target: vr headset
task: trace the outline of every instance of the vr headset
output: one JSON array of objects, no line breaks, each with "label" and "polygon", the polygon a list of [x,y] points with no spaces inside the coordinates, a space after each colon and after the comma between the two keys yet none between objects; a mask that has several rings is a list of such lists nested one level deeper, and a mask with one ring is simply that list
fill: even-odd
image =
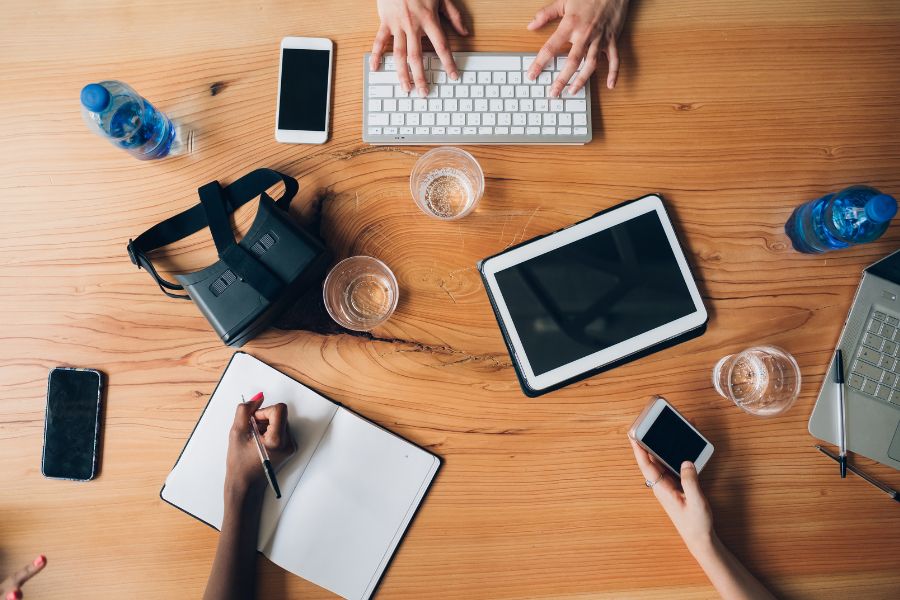
[{"label": "vr headset", "polygon": [[[312,285],[320,282],[332,258],[320,241],[293,222],[288,213],[289,206],[299,187],[295,179],[269,169],[258,169],[223,187],[216,180],[198,189],[201,203],[156,225],[128,243],[127,250],[132,263],[148,272],[166,296],[193,301],[226,345],[239,347],[257,335]],[[177,284],[162,278],[157,272],[148,256],[150,252],[184,238],[206,227],[210,229],[219,257],[217,262],[199,271],[175,276]],[[236,241],[228,215],[258,195],[260,200],[256,216],[250,229],[240,242]],[[284,182],[285,192],[277,201],[266,194],[267,189],[279,182]]]}]

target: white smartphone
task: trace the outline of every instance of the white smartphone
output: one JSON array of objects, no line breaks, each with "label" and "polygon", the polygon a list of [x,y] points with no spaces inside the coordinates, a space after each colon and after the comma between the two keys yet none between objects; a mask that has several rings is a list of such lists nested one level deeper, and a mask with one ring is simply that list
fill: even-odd
[{"label": "white smartphone", "polygon": [[685,461],[693,462],[699,474],[712,455],[715,447],[676,410],[663,397],[655,396],[636,420],[629,431],[629,436],[669,469],[675,476],[680,476],[680,465]]},{"label": "white smartphone", "polygon": [[278,91],[276,111],[276,140],[280,142],[318,144],[324,143],[328,137],[330,115],[333,54],[333,41],[323,38],[287,37],[281,41]]}]

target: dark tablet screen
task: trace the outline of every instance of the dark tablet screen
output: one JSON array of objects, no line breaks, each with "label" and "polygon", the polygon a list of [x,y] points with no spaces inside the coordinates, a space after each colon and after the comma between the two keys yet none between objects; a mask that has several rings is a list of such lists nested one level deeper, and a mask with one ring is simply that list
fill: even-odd
[{"label": "dark tablet screen", "polygon": [[696,308],[657,213],[652,211],[496,273],[496,280],[535,375],[539,375],[629,339],[694,312]]}]

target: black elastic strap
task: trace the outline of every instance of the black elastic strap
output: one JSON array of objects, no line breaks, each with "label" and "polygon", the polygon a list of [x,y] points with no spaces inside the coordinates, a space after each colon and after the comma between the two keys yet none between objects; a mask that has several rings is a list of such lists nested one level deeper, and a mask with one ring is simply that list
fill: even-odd
[{"label": "black elastic strap", "polygon": [[[201,203],[150,228],[133,240],[129,240],[127,250],[132,263],[148,272],[166,296],[182,299],[190,299],[190,296],[173,294],[166,290],[183,290],[182,286],[162,278],[154,268],[148,254],[154,250],[184,238],[209,226],[207,211]],[[262,194],[270,187],[281,181],[285,186],[285,192],[275,203],[278,208],[286,212],[299,187],[295,179],[270,169],[258,169],[245,175],[224,188],[220,188],[220,205],[225,213],[227,229],[217,225],[216,229],[221,232],[228,229],[233,243],[234,237],[227,216],[242,205]],[[272,290],[271,282],[247,280],[255,289],[268,298]],[[212,231],[220,257],[222,252],[216,239],[217,233]],[[241,260],[235,258],[236,263],[247,264]],[[207,184],[201,190],[212,184]]]}]

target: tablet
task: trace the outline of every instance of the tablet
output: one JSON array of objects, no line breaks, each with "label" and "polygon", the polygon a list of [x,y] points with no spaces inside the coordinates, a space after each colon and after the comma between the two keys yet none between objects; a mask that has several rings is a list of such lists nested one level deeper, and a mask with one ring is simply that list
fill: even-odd
[{"label": "tablet", "polygon": [[479,262],[480,272],[525,394],[535,396],[703,333],[708,317],[698,289],[660,197],[653,194],[621,204],[560,231],[534,239]]}]

